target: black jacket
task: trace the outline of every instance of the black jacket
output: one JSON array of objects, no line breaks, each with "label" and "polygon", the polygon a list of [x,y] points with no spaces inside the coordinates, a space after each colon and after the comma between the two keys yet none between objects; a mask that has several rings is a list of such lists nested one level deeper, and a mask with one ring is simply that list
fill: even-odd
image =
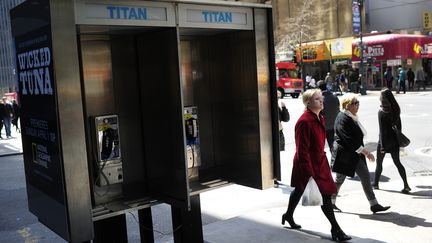
[{"label": "black jacket", "polygon": [[332,155],[332,159],[334,162],[333,171],[349,176],[354,177],[355,170],[359,161],[366,163],[365,155],[359,154],[355,151],[361,146],[364,146],[363,139],[363,133],[361,129],[355,122],[353,119],[343,112],[339,112],[338,116],[336,117],[335,124],[335,138],[334,149]]},{"label": "black jacket", "polygon": [[324,108],[321,112],[325,119],[325,127],[326,131],[335,129],[334,128],[334,124],[337,114],[338,116],[339,110],[339,100],[334,94],[327,90],[322,92],[322,94],[324,98]]},{"label": "black jacket", "polygon": [[396,149],[398,149],[399,145],[397,141],[396,135],[392,128],[393,125],[396,125],[401,132],[402,128],[400,117],[398,117],[394,119],[391,113],[382,111],[383,110],[379,110],[378,114],[379,126],[379,139],[378,143],[379,147],[377,148],[380,148],[387,152],[390,152]]}]

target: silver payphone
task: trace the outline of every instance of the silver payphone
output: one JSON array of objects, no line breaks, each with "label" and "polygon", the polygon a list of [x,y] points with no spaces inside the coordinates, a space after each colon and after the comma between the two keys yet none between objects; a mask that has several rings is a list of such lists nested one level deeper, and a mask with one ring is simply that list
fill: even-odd
[{"label": "silver payphone", "polygon": [[201,164],[200,147],[199,137],[198,114],[198,108],[195,106],[188,106],[184,108],[184,116],[183,114],[184,119],[186,139],[186,156],[189,175],[190,180],[198,179],[198,168]]},{"label": "silver payphone", "polygon": [[96,180],[97,185],[101,186],[114,184],[123,182],[122,160],[121,159],[119,128],[118,119],[118,115],[107,115],[105,116],[98,116],[94,118],[95,124],[97,151],[97,160],[98,168]]}]

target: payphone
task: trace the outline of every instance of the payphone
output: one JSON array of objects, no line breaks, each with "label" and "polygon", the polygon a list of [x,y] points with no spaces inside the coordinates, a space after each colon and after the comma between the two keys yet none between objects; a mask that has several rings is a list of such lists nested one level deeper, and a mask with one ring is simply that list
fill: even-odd
[{"label": "payphone", "polygon": [[198,108],[195,106],[184,107],[184,119],[186,139],[186,154],[189,178],[191,180],[198,179],[198,168],[201,164],[200,147],[199,136],[198,113]]},{"label": "payphone", "polygon": [[123,180],[122,163],[121,159],[120,142],[119,128],[118,119],[117,115],[108,115],[104,116],[98,116],[94,118],[95,125],[97,152],[97,176],[95,181],[98,186],[110,185],[112,184],[121,183]]}]

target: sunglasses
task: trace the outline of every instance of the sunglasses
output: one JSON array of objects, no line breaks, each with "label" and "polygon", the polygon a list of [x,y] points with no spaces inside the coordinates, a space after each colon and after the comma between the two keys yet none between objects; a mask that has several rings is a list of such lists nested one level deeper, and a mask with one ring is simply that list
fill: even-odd
[{"label": "sunglasses", "polygon": [[358,101],[351,103],[354,105],[359,105],[361,103]]}]

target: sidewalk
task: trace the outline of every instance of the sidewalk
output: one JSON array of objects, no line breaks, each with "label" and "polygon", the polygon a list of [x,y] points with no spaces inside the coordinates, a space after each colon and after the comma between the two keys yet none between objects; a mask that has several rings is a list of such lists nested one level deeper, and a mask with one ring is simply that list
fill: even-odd
[{"label": "sidewalk", "polygon": [[[219,221],[203,226],[205,242],[224,243],[241,242],[256,243],[267,242],[271,243],[286,242],[331,242],[330,230],[331,226],[319,207],[303,207],[300,202],[294,214],[295,223],[302,225],[302,230],[291,230],[287,223],[284,228],[281,224],[281,215],[286,211],[289,195],[293,188],[289,187],[291,167],[293,151],[288,150],[282,154],[281,170],[289,173],[282,174],[282,182],[286,185],[261,191],[237,185],[227,187],[201,194],[201,206],[203,215],[209,215],[220,219]],[[354,238],[349,242],[432,242],[432,236],[430,232],[432,225],[432,175],[427,174],[410,176],[408,180],[412,189],[412,193],[407,195],[400,193],[403,183],[399,177],[395,177],[387,182],[380,182],[380,190],[374,191],[379,202],[383,205],[392,207],[386,213],[372,214],[358,178],[347,179],[342,187],[337,200],[337,205],[343,212],[334,214],[344,232]],[[375,168],[373,164],[369,164],[371,173]],[[390,160],[386,165],[391,165]]]},{"label": "sidewalk", "polygon": [[[286,211],[289,195],[293,188],[286,185],[265,190],[258,190],[238,185],[232,185],[210,191],[201,194],[201,204],[204,240],[211,243],[244,243],[327,242],[331,242],[330,225],[319,207],[305,207],[299,204],[294,215],[295,221],[303,227],[299,230],[291,230],[287,225],[281,226],[281,215]],[[399,192],[402,183],[398,177],[391,178],[391,180],[380,184],[381,190],[374,190],[380,204],[392,206],[388,212],[373,215],[361,187],[358,178],[347,179],[342,188],[336,204],[343,212],[335,215],[344,232],[354,238],[350,242],[378,243],[383,242],[432,242],[432,236],[430,232],[432,227],[432,173],[416,174],[408,178],[413,193],[407,195]],[[19,163],[19,172],[7,171],[2,172],[4,183],[2,187],[2,212],[0,216],[0,238],[0,242],[31,242],[50,243],[65,242],[37,221],[37,219],[28,212],[24,184],[22,159],[21,155],[0,158],[0,162],[5,165]],[[167,204],[156,205],[152,210],[155,233],[155,242],[173,242],[170,214],[170,208]],[[6,139],[0,140],[0,151],[6,154],[21,153],[21,136],[13,130],[13,139]],[[282,183],[289,184],[290,179],[291,163],[293,151],[289,150],[282,155]],[[127,214],[129,242],[134,243],[139,241],[139,234],[138,225],[131,214]],[[163,236],[155,232],[166,232]],[[2,169],[8,170],[9,166]]]},{"label": "sidewalk", "polygon": [[[327,242],[331,240],[330,231],[330,225],[319,207],[304,207],[300,203],[295,212],[294,217],[297,223],[303,225],[301,230],[292,230],[288,227],[281,225],[281,215],[285,212],[291,188],[285,187],[270,189],[262,191],[245,188],[237,185],[201,194],[202,210],[203,214],[208,214],[222,216],[220,221],[204,226],[204,241],[217,243],[246,242],[250,243],[267,242]],[[376,190],[375,194],[382,205],[390,205],[391,209],[387,212],[373,215],[369,209],[368,203],[359,183],[352,180],[347,180],[344,185],[350,183],[356,183],[359,189],[348,194],[342,190],[337,202],[343,213],[336,213],[336,217],[343,230],[354,239],[349,242],[432,242],[432,236],[429,229],[432,225],[432,209],[430,205],[432,197],[432,176],[423,177],[409,177],[413,192],[408,195],[399,193],[400,181],[395,181],[391,183],[383,183],[381,190]],[[230,213],[235,217],[229,218]]]},{"label": "sidewalk", "polygon": [[18,154],[22,153],[22,146],[21,133],[17,132],[15,127],[13,125],[11,128],[11,132],[12,138],[6,138],[5,130],[4,127],[1,131],[1,135],[2,139],[0,139],[0,156],[6,156]]}]

